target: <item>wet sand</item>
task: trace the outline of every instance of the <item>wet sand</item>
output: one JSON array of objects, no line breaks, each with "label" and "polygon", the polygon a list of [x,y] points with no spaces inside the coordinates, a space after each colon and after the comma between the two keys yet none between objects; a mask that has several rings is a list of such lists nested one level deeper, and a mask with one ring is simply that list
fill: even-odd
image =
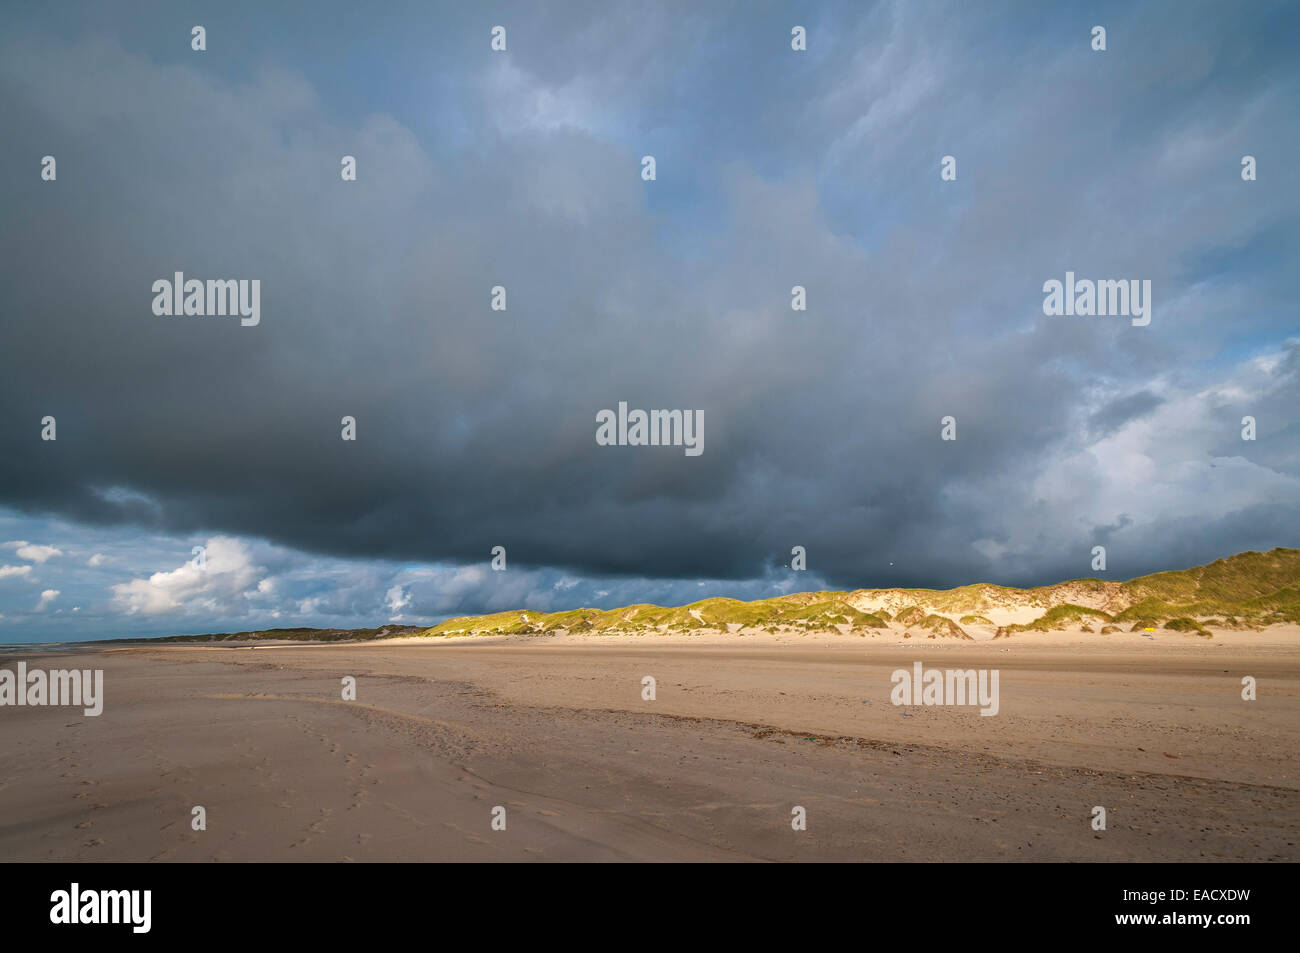
[{"label": "wet sand", "polygon": [[[1300,635],[1295,626],[1263,632],[1216,632],[1214,640],[1163,632],[1154,637],[1052,633],[981,642],[819,635],[555,637],[401,640],[363,644],[114,646],[45,656],[9,655],[3,666],[103,668],[106,700],[99,718],[71,708],[0,707],[0,859],[41,861],[716,860],[951,861],[1293,861],[1300,858]],[[975,707],[901,707],[890,704],[891,672],[920,660],[926,667],[999,670],[1000,711],[983,718]],[[1242,676],[1258,679],[1258,701],[1241,700]],[[357,677],[357,701],[341,699],[342,677]],[[1091,829],[1094,805],[1107,808],[1107,830]],[[206,808],[207,830],[190,829],[195,805]],[[642,678],[656,679],[656,700],[642,700]],[[790,826],[795,806],[806,809],[807,830]],[[492,830],[492,809],[505,808],[506,830]]]}]

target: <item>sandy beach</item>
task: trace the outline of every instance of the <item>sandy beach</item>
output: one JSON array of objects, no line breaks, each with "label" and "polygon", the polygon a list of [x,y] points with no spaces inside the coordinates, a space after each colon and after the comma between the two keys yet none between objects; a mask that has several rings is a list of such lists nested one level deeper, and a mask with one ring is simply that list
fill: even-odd
[{"label": "sandy beach", "polygon": [[[1178,633],[1033,633],[997,641],[903,640],[893,631],[869,637],[823,635],[581,636],[409,639],[360,644],[102,646],[48,655],[6,655],[3,666],[104,669],[105,702],[99,718],[70,707],[6,707],[0,713],[0,859],[39,861],[718,861],[1295,861],[1300,852],[1300,628],[1280,625],[1265,631],[1216,631],[1212,640]],[[1001,706],[992,718],[971,707],[892,705],[890,674],[918,661],[927,667],[999,670]],[[1243,701],[1241,679],[1249,674],[1258,682],[1258,700]],[[358,680],[355,702],[340,695],[344,676]],[[1106,830],[1091,828],[1094,806],[1107,808]],[[190,827],[195,805],[206,811],[206,831]],[[795,806],[806,809],[806,830],[791,829]],[[656,699],[642,700],[644,676],[655,678]],[[506,830],[491,827],[494,807],[505,807]]]}]

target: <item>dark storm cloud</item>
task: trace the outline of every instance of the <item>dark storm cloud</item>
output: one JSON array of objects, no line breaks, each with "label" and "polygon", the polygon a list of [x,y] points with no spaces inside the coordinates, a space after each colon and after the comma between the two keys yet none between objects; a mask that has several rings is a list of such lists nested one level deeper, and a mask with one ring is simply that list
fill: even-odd
[{"label": "dark storm cloud", "polygon": [[1089,423],[1091,433],[1097,436],[1108,436],[1130,421],[1149,413],[1164,402],[1161,397],[1147,390],[1144,390],[1111,400],[1091,415]]},{"label": "dark storm cloud", "polygon": [[[1274,57],[1241,55],[1284,11],[1165,7],[1159,16],[1113,8],[1110,52],[1092,55],[1079,16],[1043,17],[999,37],[982,13],[854,3],[823,13],[806,63],[788,50],[789,15],[614,11],[598,5],[510,13],[511,53],[494,58],[474,17],[388,24],[394,38],[425,28],[452,52],[415,77],[452,118],[444,125],[412,111],[410,88],[389,90],[358,70],[362,119],[339,114],[324,91],[340,82],[325,62],[310,70],[286,30],[285,61],[222,59],[230,28],[204,54],[176,55],[152,28],[148,42],[62,35],[28,15],[0,65],[6,341],[0,360],[0,503],[28,513],[182,534],[214,530],[338,557],[479,563],[504,544],[514,565],[654,578],[760,578],[803,544],[816,571],[837,586],[1046,580],[1083,574],[1100,526],[1139,572],[1297,540],[1293,355],[1234,390],[1240,371],[1216,357],[1244,332],[1275,352],[1296,324],[1292,311],[1260,308],[1290,282],[1294,254],[1236,284],[1229,269],[1204,285],[1185,263],[1263,232],[1294,242],[1297,194],[1281,167],[1296,146],[1297,84]],[[1153,279],[1154,321],[1043,317],[1041,283],[1071,270],[1082,276]],[[261,323],[151,314],[152,282],[180,270],[188,277],[261,279]],[[622,401],[633,408],[703,409],[705,453],[596,446],[595,414]],[[1255,449],[1236,439],[1240,416],[1268,403],[1276,408]],[[1241,460],[1228,485],[1208,469],[1211,450]],[[1236,169],[1249,150],[1270,173],[1247,186]],[[1223,389],[1218,419],[1206,418],[1202,375]],[[942,154],[959,156],[958,182],[939,183]],[[639,180],[642,153],[658,154],[659,181]],[[1138,458],[1152,461],[1168,491],[1134,492],[1153,481]],[[58,157],[57,183],[39,181],[40,156]],[[357,156],[358,182],[340,182],[339,158]],[[790,312],[792,285],[808,288],[808,312]],[[58,442],[38,440],[44,415],[58,418]],[[339,440],[341,416],[358,419],[358,441]],[[489,310],[492,286],[508,288],[508,311]],[[938,439],[943,416],[958,418],[958,441]]]}]

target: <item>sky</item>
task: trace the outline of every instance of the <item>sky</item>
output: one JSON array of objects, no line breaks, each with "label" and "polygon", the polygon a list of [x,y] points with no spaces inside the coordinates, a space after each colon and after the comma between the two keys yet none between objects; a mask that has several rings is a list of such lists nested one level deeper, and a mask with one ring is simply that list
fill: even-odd
[{"label": "sky", "polygon": [[[1300,542],[1300,186],[1299,5],[1288,3],[539,3],[113,3],[5,3],[0,23],[0,643],[234,631],[267,627],[432,624],[449,616],[517,608],[540,611],[866,587],[1042,584],[1084,576],[1120,579]],[[597,443],[597,413],[619,406],[701,413],[704,451]],[[261,318],[154,314],[155,281],[186,278],[259,280]],[[1150,281],[1151,318],[1044,314],[1045,282],[1078,279]]]}]

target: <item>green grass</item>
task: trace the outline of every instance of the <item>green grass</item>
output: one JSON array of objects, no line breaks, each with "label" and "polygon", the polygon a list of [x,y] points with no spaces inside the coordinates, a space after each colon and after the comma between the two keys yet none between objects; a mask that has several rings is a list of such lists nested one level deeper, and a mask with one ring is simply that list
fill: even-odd
[{"label": "green grass", "polygon": [[929,614],[919,623],[919,627],[932,633],[931,638],[938,636],[965,639],[972,639],[957,623],[946,617],[935,614]]},{"label": "green grass", "polygon": [[923,609],[918,606],[909,606],[899,611],[894,617],[894,621],[904,625],[912,625],[919,624],[926,618],[927,614]]},{"label": "green grass", "polygon": [[1181,617],[1172,619],[1165,623],[1164,628],[1168,630],[1183,632],[1192,632],[1209,637],[1211,634],[1208,630],[1195,620],[1190,618]]},{"label": "green grass", "polygon": [[1103,611],[1074,604],[1066,603],[1052,608],[1030,623],[1008,625],[999,630],[999,634],[1007,635],[1018,632],[1033,631],[1048,631],[1059,630],[1070,624],[1087,623],[1094,620],[1113,621],[1111,616]]}]

